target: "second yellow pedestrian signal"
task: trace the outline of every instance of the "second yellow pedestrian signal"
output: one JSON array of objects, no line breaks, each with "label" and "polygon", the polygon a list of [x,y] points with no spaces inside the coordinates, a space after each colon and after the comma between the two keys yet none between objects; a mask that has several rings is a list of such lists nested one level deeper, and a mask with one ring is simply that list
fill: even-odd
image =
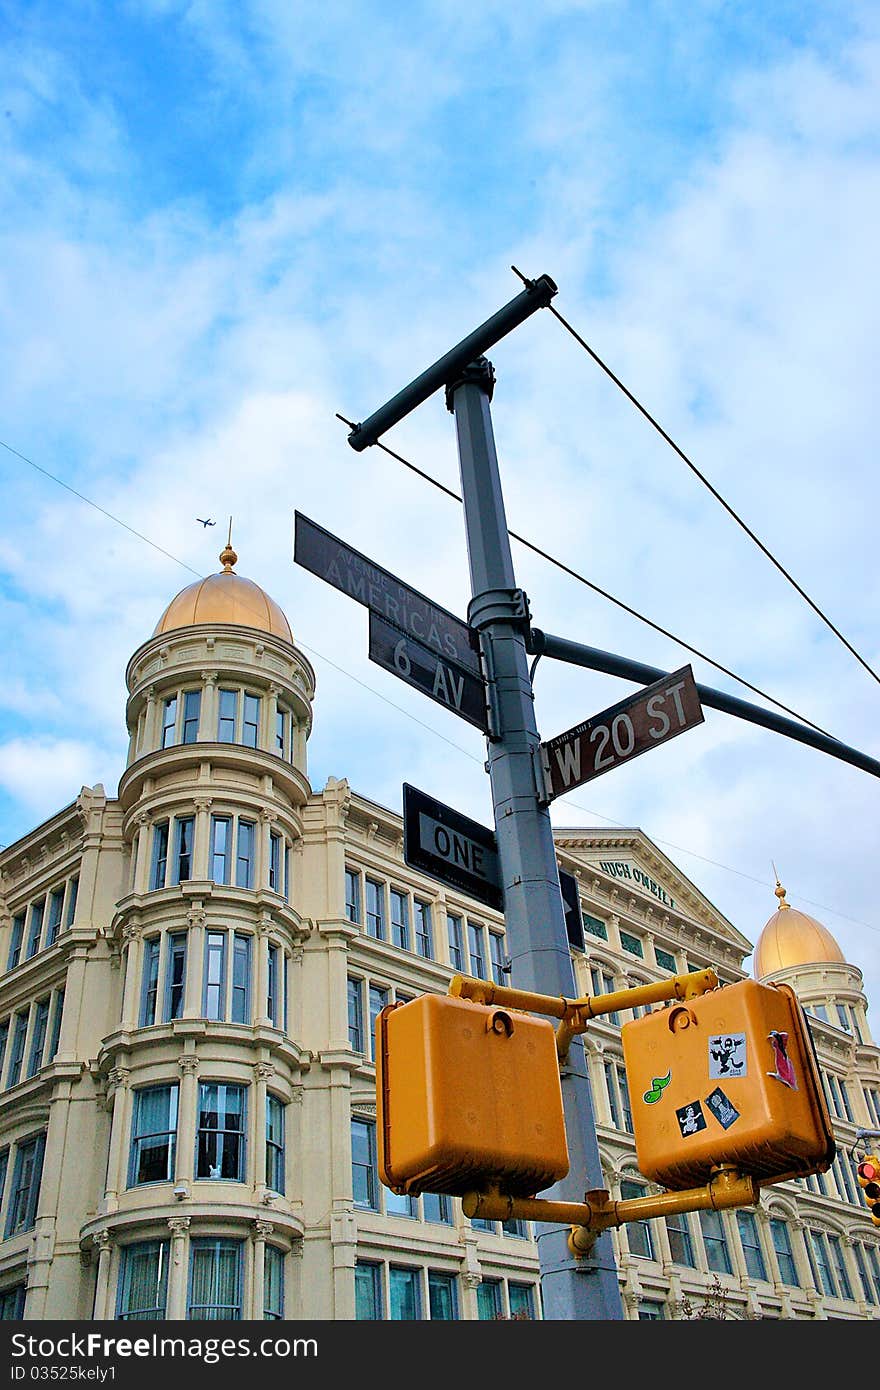
[{"label": "second yellow pedestrian signal", "polygon": [[512,1009],[497,1008],[454,997],[428,994],[402,1005],[388,1005],[376,1019],[377,1123],[380,1178],[391,1190],[413,1194],[432,1192],[457,1195],[488,1186],[512,1196],[533,1195],[567,1175],[569,1166],[555,1030],[549,1022]]}]

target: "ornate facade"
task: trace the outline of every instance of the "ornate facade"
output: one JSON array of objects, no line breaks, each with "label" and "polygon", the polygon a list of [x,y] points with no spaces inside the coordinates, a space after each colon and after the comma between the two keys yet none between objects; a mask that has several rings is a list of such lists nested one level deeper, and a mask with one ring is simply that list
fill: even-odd
[{"label": "ornate facade", "polygon": [[[377,1176],[372,1021],[384,1003],[446,988],[456,971],[506,981],[503,918],[404,865],[401,816],[356,794],[343,779],[313,791],[305,764],[316,682],[282,612],[257,586],[235,574],[235,552],[225,550],[222,572],[179,593],[127,667],[129,756],[115,798],[96,786],[0,854],[0,1313],[26,1319],[189,1318],[501,1318],[542,1316],[537,1253],[528,1223],[470,1222],[456,1199],[398,1197]],[[782,902],[757,943],[755,970],[793,984],[810,1015],[839,1145],[835,1166],[819,1178],[765,1188],[759,1208],[631,1223],[614,1234],[625,1313],[630,1318],[693,1317],[709,1302],[733,1317],[866,1319],[880,1317],[880,1236],[862,1203],[849,1155],[858,1128],[880,1127],[880,1051],[871,1039],[861,978],[824,928]],[[573,950],[579,991],[605,992],[712,965],[724,982],[741,978],[751,941],[723,917],[641,831],[558,830],[558,862],[579,880],[585,948]],[[606,1185],[619,1197],[650,1190],[637,1172],[618,1016],[596,1018],[585,1036]]]}]

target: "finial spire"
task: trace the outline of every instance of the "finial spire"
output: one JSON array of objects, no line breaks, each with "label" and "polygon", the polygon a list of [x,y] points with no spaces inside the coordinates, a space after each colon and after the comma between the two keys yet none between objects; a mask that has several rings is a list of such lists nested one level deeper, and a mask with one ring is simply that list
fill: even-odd
[{"label": "finial spire", "polygon": [[219,556],[220,560],[224,567],[224,572],[228,573],[233,572],[233,566],[237,563],[238,556],[232,547],[231,543],[232,523],[232,518],[230,515],[227,545]]},{"label": "finial spire", "polygon": [[771,861],[771,863],[776,881],[776,887],[774,891],[775,895],[779,900],[779,909],[785,908],[790,909],[790,905],[785,900],[785,895],[786,891],[780,882],[775,864]]}]

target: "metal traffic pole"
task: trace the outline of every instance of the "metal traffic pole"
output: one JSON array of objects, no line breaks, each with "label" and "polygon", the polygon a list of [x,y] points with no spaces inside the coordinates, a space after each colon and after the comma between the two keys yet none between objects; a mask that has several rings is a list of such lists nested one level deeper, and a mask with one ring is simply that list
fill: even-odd
[{"label": "metal traffic pole", "polygon": [[[446,386],[446,400],[456,424],[472,594],[467,620],[478,632],[487,672],[490,706],[488,764],[504,896],[506,938],[514,987],[554,996],[576,997],[573,966],[568,942],[549,810],[539,799],[537,756],[539,743],[526,645],[528,618],[525,596],[516,586],[489,407],[495,376],[489,360],[482,356],[463,368]],[[568,1249],[568,1228],[540,1223],[536,1228],[540,1260],[544,1318],[560,1320],[620,1320],[623,1314],[611,1236],[607,1231],[597,1239],[590,1255],[577,1260]],[[604,1187],[583,1043],[574,1038],[561,1076],[570,1164],[569,1175],[543,1194],[557,1200],[582,1201],[586,1190]]]}]

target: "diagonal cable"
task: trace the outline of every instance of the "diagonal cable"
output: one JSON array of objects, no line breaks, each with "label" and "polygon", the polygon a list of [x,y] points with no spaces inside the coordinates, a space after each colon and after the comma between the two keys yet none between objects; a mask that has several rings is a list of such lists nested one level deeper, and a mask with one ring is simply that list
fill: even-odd
[{"label": "diagonal cable", "polygon": [[[781,563],[651,414],[573,327],[550,303],[549,310],[654,428],[784,577],[871,676],[880,684],[880,676],[860,654]],[[513,272],[528,286],[531,282],[513,265]]]}]

